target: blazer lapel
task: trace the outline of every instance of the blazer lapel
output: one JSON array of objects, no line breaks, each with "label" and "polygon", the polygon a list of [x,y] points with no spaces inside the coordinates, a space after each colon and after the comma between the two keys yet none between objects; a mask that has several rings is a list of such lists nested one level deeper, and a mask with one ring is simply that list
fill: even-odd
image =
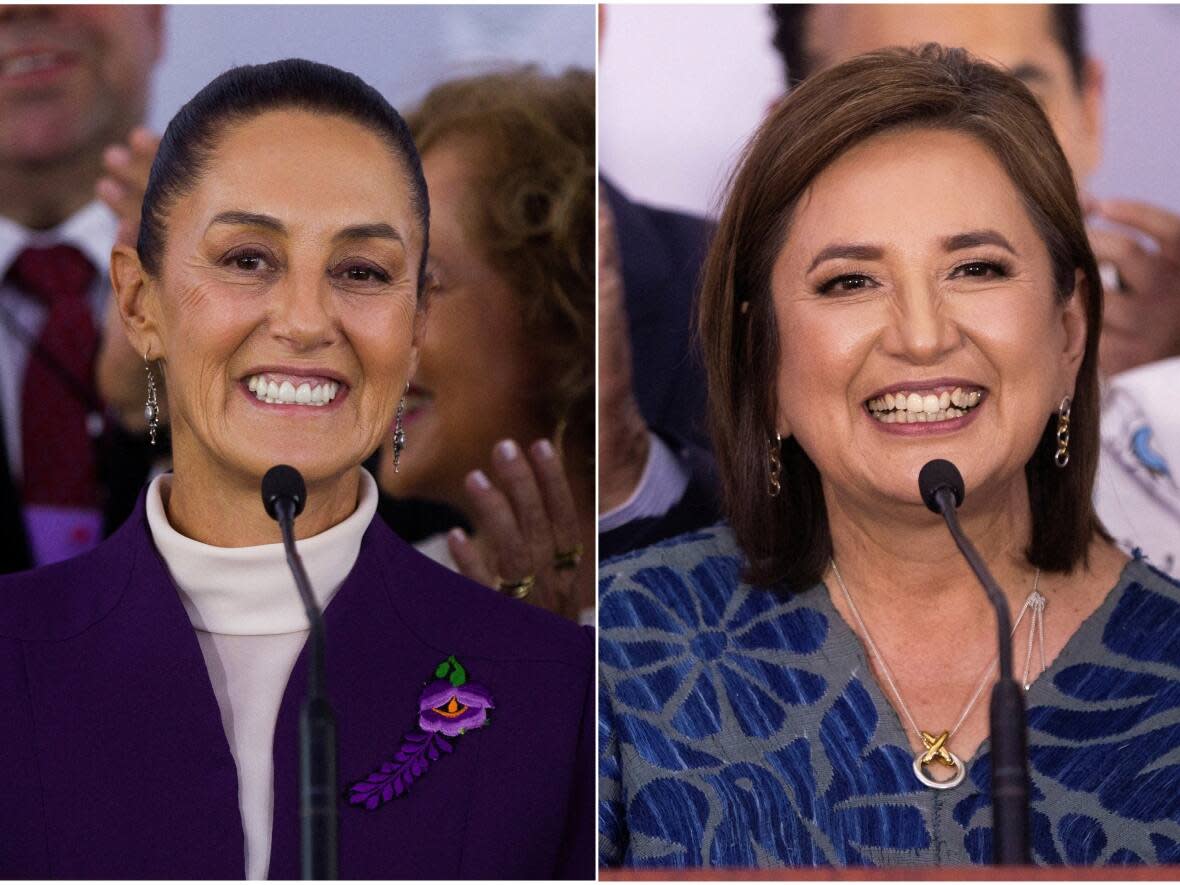
[{"label": "blazer lapel", "polygon": [[[433,648],[416,635],[391,604],[389,594],[413,595],[418,581],[428,579],[417,570],[417,556],[388,556],[388,550],[405,545],[376,518],[367,530],[356,565],[325,611],[327,682],[337,721],[340,873],[342,878],[446,878],[459,876],[467,807],[479,757],[480,731],[473,731],[450,742],[455,752],[440,756],[402,796],[372,811],[347,803],[348,786],[364,779],[396,754],[404,735],[416,727],[419,695],[439,664],[452,651]],[[298,776],[299,711],[306,693],[307,645],[293,668],[277,719],[274,749],[275,793],[270,879],[300,878],[300,830]]]},{"label": "blazer lapel", "polygon": [[[94,577],[112,588],[123,584],[122,597],[104,617],[66,640],[26,643],[30,691],[36,719],[43,797],[53,849],[51,865],[56,878],[242,878],[244,857],[235,768],[197,638],[163,564],[151,543],[141,501],[134,515],[118,535],[121,556],[112,572]],[[79,606],[90,604],[94,596],[73,592]],[[46,592],[67,592],[67,588],[46,587]]]}]

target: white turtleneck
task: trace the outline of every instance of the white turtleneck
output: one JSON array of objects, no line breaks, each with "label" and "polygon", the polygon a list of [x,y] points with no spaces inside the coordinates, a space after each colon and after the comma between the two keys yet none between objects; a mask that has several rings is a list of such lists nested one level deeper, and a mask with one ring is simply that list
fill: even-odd
[{"label": "white turtleneck", "polygon": [[[179,591],[184,608],[194,626],[220,710],[223,725],[237,769],[245,849],[245,873],[248,879],[265,879],[268,871],[273,817],[273,738],[278,712],[289,676],[308,634],[308,621],[290,573],[282,543],[240,548],[224,548],[203,544],[178,533],[168,522],[163,499],[171,483],[170,473],[153,479],[147,491],[146,514],[152,537]],[[317,601],[325,609],[356,562],[364,533],[376,512],[378,493],[374,479],[362,468],[357,509],[350,517],[321,533],[299,541],[299,551]]]}]

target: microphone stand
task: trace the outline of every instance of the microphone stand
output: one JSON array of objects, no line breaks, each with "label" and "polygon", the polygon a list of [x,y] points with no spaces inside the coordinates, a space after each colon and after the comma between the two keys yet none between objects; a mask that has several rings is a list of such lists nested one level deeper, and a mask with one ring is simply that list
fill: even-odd
[{"label": "microphone stand", "polygon": [[993,689],[990,701],[991,773],[993,824],[993,862],[997,865],[1030,865],[1028,812],[1029,792],[1025,706],[1023,691],[1012,675],[1011,625],[1007,601],[978,553],[961,529],[957,518],[955,493],[949,487],[941,486],[932,494],[957,546],[986,592],[995,611],[998,629],[1000,677]]},{"label": "microphone stand", "polygon": [[287,562],[292,572],[310,624],[308,692],[301,708],[299,740],[300,766],[301,865],[303,880],[338,879],[338,823],[336,809],[337,758],[336,747],[336,723],[327,695],[324,672],[324,627],[322,614],[314,598],[308,577],[296,549],[293,527],[297,504],[289,498],[280,497],[274,503],[276,517],[280,525]]}]

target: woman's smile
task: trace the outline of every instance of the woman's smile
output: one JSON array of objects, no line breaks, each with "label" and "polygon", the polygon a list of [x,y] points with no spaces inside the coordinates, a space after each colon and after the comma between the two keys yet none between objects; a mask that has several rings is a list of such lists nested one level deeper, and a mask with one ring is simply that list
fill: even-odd
[{"label": "woman's smile", "polygon": [[[347,385],[325,374],[315,373],[293,373],[274,371],[252,372],[242,382],[255,402],[266,405],[294,405],[318,410],[340,403],[347,395]],[[303,412],[307,408],[302,408],[294,411]]]},{"label": "woman's smile", "polygon": [[971,423],[987,398],[987,389],[967,381],[952,379],[926,382],[910,381],[898,383],[873,395],[863,403],[864,410],[877,428],[885,432],[903,435],[930,435],[956,432]]}]

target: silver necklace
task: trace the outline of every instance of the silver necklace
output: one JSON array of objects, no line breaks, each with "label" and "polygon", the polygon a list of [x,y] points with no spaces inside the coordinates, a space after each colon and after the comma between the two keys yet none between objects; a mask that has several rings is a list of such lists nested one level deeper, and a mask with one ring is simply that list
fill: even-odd
[{"label": "silver necklace", "polygon": [[[868,647],[880,666],[889,688],[912,728],[922,741],[925,749],[916,753],[913,762],[913,770],[920,782],[933,789],[945,790],[958,786],[965,777],[965,767],[961,759],[946,746],[970,713],[987,684],[998,659],[998,653],[989,663],[982,673],[977,689],[967,703],[953,727],[936,735],[920,729],[900,693],[885,659],[877,647],[845,583],[833,558],[830,563],[835,576]],[[1039,567],[1035,574],[1032,592],[1028,596],[1012,628],[1013,636],[1027,611],[1032,611],[1032,626],[1030,630],[1022,681],[1026,692],[1030,686],[1029,675],[1035,634],[1039,641],[1041,672],[1046,669],[1044,642],[1043,615],[1047,600],[1038,592],[1040,572]],[[927,774],[926,767],[935,762],[952,769],[954,773],[948,780],[936,781]]]}]

